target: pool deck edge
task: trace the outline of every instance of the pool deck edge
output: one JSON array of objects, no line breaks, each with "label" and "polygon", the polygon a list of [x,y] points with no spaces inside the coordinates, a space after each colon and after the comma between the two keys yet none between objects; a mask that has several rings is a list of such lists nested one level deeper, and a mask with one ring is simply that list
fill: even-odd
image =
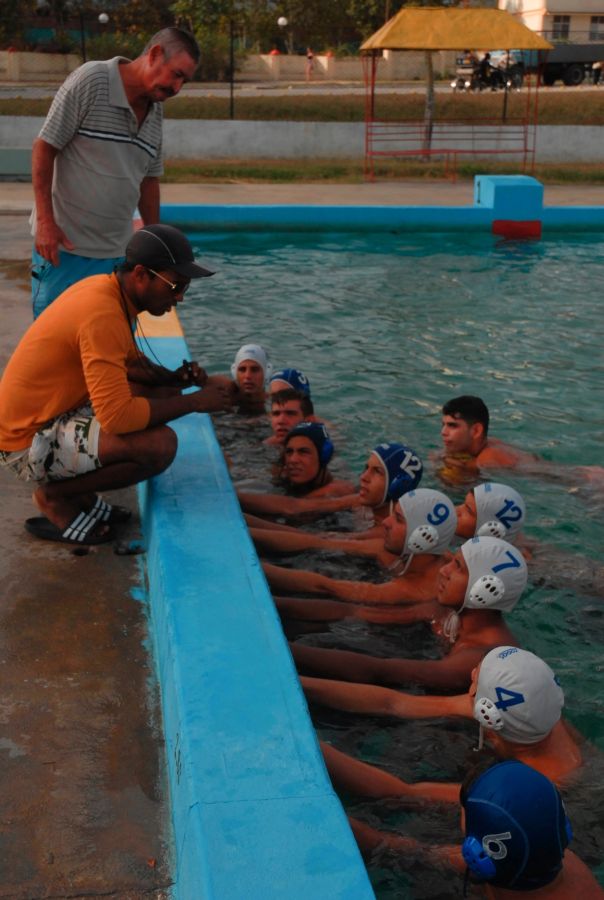
[{"label": "pool deck edge", "polygon": [[[147,550],[152,632],[161,690],[174,837],[175,865],[173,897],[183,900],[242,900],[323,897],[361,900],[374,897],[368,876],[341,805],[329,781],[286,641],[208,415],[191,415],[173,423],[180,444],[176,460],[165,473],[140,487],[139,493]],[[183,337],[151,338],[154,349],[164,364],[175,367],[189,354]]]}]

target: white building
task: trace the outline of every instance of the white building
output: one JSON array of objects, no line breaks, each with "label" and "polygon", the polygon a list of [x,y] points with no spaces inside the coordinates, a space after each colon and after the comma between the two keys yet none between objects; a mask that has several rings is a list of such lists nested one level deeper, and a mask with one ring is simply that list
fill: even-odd
[{"label": "white building", "polygon": [[575,42],[604,41],[604,0],[499,0],[498,6],[518,18],[523,24],[547,38],[557,40],[570,40]]}]

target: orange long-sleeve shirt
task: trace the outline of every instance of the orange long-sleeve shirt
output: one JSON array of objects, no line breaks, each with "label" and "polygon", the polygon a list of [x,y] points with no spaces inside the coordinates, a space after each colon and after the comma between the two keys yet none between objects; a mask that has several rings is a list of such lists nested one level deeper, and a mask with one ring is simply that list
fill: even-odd
[{"label": "orange long-sleeve shirt", "polygon": [[136,310],[123,298],[115,275],[96,275],[78,282],[62,294],[27,330],[8,363],[0,384],[0,449],[8,452],[29,447],[36,431],[57,416],[90,401],[103,431],[114,435],[145,429],[151,416],[148,399],[132,396],[127,376],[127,360],[135,356],[135,347],[128,317],[135,318]]}]

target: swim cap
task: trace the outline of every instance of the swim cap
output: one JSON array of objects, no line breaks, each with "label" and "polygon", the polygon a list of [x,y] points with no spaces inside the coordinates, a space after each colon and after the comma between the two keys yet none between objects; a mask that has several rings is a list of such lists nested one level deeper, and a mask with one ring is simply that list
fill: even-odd
[{"label": "swim cap", "polygon": [[277,382],[282,382],[292,389],[297,391],[309,397],[311,396],[310,385],[304,373],[297,369],[293,368],[285,368],[273,374],[269,381],[271,385]]},{"label": "swim cap", "polygon": [[492,884],[520,891],[534,890],[552,882],[562,868],[564,851],[573,836],[560,795],[550,780],[538,771],[516,760],[507,760],[491,767],[470,784],[466,791],[462,790],[461,803],[465,811],[465,839],[462,846],[462,855],[470,871],[479,878]]},{"label": "swim cap", "polygon": [[293,437],[305,437],[312,441],[316,448],[318,453],[319,461],[321,467],[325,467],[329,462],[334,452],[334,448],[326,428],[323,423],[303,421],[294,426],[288,433],[284,442],[285,447]]},{"label": "swim cap", "polygon": [[462,608],[485,609],[496,609],[502,611],[509,611],[516,605],[526,585],[528,576],[526,564],[520,552],[507,542],[496,537],[476,537],[462,544],[461,551],[469,571],[468,585]]},{"label": "swim cap", "polygon": [[266,385],[271,375],[272,371],[272,365],[269,360],[268,354],[262,346],[257,344],[245,344],[237,352],[234,362],[231,367],[231,373],[234,380],[236,380],[237,370],[240,363],[246,360],[250,360],[254,361],[260,365],[263,371]]},{"label": "swim cap", "polygon": [[405,493],[398,501],[406,522],[406,534],[404,547],[401,556],[405,557],[417,553],[441,554],[447,549],[455,531],[457,520],[455,508],[450,499],[440,491],[422,488]]},{"label": "swim cap", "polygon": [[523,744],[537,743],[545,738],[559,720],[564,702],[564,695],[553,671],[542,659],[530,652],[516,647],[507,646],[494,648],[482,660],[479,671],[474,709],[474,717],[483,727],[495,731],[506,740]]},{"label": "swim cap", "polygon": [[525,504],[519,493],[512,488],[499,483],[489,482],[477,486],[473,491],[476,504],[476,526],[475,535],[480,536],[490,536],[509,540],[521,530],[525,517]]},{"label": "swim cap", "polygon": [[409,447],[399,443],[392,442],[379,444],[371,452],[376,455],[381,463],[385,472],[385,492],[381,504],[388,500],[396,500],[409,491],[416,489],[420,482],[423,472],[423,464],[418,455]]}]

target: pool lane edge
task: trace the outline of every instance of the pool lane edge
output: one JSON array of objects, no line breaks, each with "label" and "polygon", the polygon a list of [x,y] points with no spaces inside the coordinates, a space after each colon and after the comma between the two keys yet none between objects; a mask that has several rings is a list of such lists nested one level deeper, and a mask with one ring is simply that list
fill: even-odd
[{"label": "pool lane edge", "polygon": [[[342,807],[329,781],[287,643],[208,415],[189,415],[171,424],[179,438],[177,458],[166,472],[138,487],[147,553],[151,631],[161,696],[173,830],[174,900],[305,900],[324,897],[361,900],[375,896]],[[147,340],[163,364],[175,369],[189,353],[174,316],[175,337],[155,337],[147,320],[144,327]]]},{"label": "pool lane edge", "polygon": [[477,175],[474,179],[473,204],[464,206],[396,206],[358,205],[335,206],[286,204],[242,205],[162,204],[162,221],[190,231],[228,231],[263,230],[339,232],[377,231],[403,232],[414,231],[440,231],[489,232],[504,238],[539,238],[543,232],[595,230],[604,230],[604,206],[548,207],[543,205],[543,185],[534,177],[522,175]]}]

